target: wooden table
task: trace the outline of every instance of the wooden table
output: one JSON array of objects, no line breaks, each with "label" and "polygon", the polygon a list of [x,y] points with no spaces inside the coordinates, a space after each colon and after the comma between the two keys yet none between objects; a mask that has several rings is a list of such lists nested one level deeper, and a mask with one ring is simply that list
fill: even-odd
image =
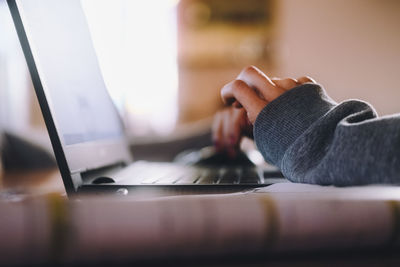
[{"label": "wooden table", "polygon": [[41,169],[43,170],[21,171],[15,171],[7,172],[3,173],[2,188],[6,190],[16,191],[21,192],[32,194],[36,194],[57,193],[65,195],[65,191],[61,176],[58,169]]}]

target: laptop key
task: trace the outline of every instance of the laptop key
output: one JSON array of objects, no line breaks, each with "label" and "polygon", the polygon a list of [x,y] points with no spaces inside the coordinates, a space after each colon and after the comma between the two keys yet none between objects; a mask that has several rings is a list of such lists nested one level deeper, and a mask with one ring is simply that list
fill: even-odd
[{"label": "laptop key", "polygon": [[139,183],[144,184],[151,184],[155,183],[158,179],[157,177],[151,177],[144,179]]},{"label": "laptop key", "polygon": [[168,182],[167,179],[170,179],[171,176],[167,175],[155,175],[144,179],[140,182],[143,184],[151,184],[160,183],[160,181],[162,181],[161,183],[171,183],[177,179]]},{"label": "laptop key", "polygon": [[197,181],[196,183],[199,184],[214,184],[218,182],[220,175],[218,170],[214,170],[210,169],[208,170],[204,170],[206,171],[202,172],[200,177]]},{"label": "laptop key", "polygon": [[190,171],[186,169],[184,169],[177,168],[173,170],[169,172],[168,172],[157,180],[156,184],[172,184],[176,182],[184,175]]},{"label": "laptop key", "polygon": [[260,183],[260,181],[258,173],[253,169],[243,169],[241,175],[240,183],[243,184],[256,184]]},{"label": "laptop key", "polygon": [[237,170],[235,169],[226,169],[222,171],[222,174],[220,180],[217,182],[220,184],[235,184],[239,182],[239,174]]},{"label": "laptop key", "polygon": [[169,174],[171,175],[167,175],[162,178],[158,179],[156,182],[156,184],[172,184],[174,183],[179,179],[178,176],[177,176],[173,174]]},{"label": "laptop key", "polygon": [[178,178],[175,182],[175,184],[193,184],[200,178],[200,174],[198,172],[195,172],[191,173],[185,174]]}]

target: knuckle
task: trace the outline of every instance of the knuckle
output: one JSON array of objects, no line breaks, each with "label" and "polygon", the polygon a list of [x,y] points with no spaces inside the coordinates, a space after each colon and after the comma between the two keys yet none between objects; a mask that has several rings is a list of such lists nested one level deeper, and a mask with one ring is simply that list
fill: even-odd
[{"label": "knuckle", "polygon": [[291,78],[285,78],[284,80],[288,83],[296,84],[297,82],[295,79]]},{"label": "knuckle", "polygon": [[315,83],[315,82],[311,77],[307,76],[303,76],[299,78],[298,77],[298,81],[301,83],[306,83],[308,82]]},{"label": "knuckle", "polygon": [[242,87],[244,83],[245,82],[239,79],[235,79],[237,80],[234,80],[233,85],[233,87]]},{"label": "knuckle", "polygon": [[253,65],[252,65],[245,67],[242,72],[245,74],[247,74],[258,73],[258,69]]},{"label": "knuckle", "polygon": [[298,81],[292,78],[284,78],[286,79],[282,80],[283,84],[286,89],[290,89],[298,85],[299,83]]},{"label": "knuckle", "polygon": [[247,86],[245,82],[239,79],[237,79],[233,82],[232,87],[232,91],[235,92],[236,92],[240,90],[244,90],[242,89],[245,88]]},{"label": "knuckle", "polygon": [[224,92],[228,89],[231,84],[229,83],[227,84],[226,84],[222,87],[220,91],[221,95],[225,93]]}]

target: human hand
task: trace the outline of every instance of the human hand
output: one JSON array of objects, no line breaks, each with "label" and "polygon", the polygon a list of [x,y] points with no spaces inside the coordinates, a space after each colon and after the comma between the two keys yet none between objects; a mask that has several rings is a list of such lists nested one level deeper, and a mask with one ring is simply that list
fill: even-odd
[{"label": "human hand", "polygon": [[235,157],[239,148],[240,142],[243,136],[246,136],[252,138],[253,132],[253,126],[249,121],[246,114],[246,110],[242,108],[227,107],[215,115],[212,127],[212,138],[217,152],[222,153],[227,153],[231,158]]},{"label": "human hand", "polygon": [[237,78],[223,87],[221,91],[222,100],[226,104],[239,108],[243,108],[246,110],[249,121],[253,124],[260,111],[269,103],[285,92],[299,85],[309,82],[316,83],[312,78],[304,76],[297,79],[289,78],[282,79],[278,78],[270,78],[257,68],[253,66],[244,68]]},{"label": "human hand", "polygon": [[212,129],[213,140],[216,148],[219,152],[226,151],[230,156],[235,156],[239,148],[240,141],[243,136],[252,136],[253,125],[259,113],[267,104],[275,99],[285,92],[299,85],[310,82],[315,83],[313,79],[305,76],[297,79],[287,78],[284,79],[276,78],[271,79],[256,67],[251,66],[243,69],[237,78],[233,81],[227,84],[222,88],[221,93],[222,98],[225,104],[235,107],[236,109],[230,107],[216,114]]}]

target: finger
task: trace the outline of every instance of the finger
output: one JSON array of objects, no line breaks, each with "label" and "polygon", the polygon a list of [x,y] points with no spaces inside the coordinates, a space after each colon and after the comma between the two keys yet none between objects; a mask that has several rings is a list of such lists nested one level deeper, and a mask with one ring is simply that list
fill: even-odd
[{"label": "finger", "polygon": [[218,112],[215,116],[213,121],[212,128],[212,139],[215,147],[217,151],[220,151],[222,147],[222,138],[223,140],[222,133],[223,135],[222,128],[222,116],[221,112]]},{"label": "finger", "polygon": [[242,70],[238,77],[238,79],[242,80],[246,83],[251,87],[257,89],[260,94],[261,94],[263,98],[269,102],[273,100],[285,91],[278,87],[272,82],[270,78],[265,75],[264,73],[257,68],[253,66],[249,66]]},{"label": "finger", "polygon": [[222,115],[222,133],[223,147],[226,151],[230,144],[230,130],[231,132],[230,126],[230,122],[232,119],[230,116],[229,110],[225,110],[223,114]]},{"label": "finger", "polygon": [[301,84],[296,80],[291,78],[279,79],[281,78],[274,78],[272,79],[271,79],[276,85],[285,90],[289,90]]},{"label": "finger", "polygon": [[238,108],[242,108],[242,106],[239,102],[235,100],[232,104],[233,107]]},{"label": "finger", "polygon": [[223,115],[223,151],[229,155],[230,156],[234,156],[235,151],[234,147],[233,138],[232,139],[234,130],[235,132],[234,125],[234,118],[231,113],[230,110],[226,110]]},{"label": "finger", "polygon": [[246,115],[246,111],[242,108],[243,109],[232,109],[230,114],[231,118],[229,125],[230,132],[228,137],[229,139],[230,145],[234,147],[238,147],[238,144],[240,140],[241,134],[241,128],[242,118],[247,116]]},{"label": "finger", "polygon": [[221,93],[222,98],[225,103],[231,103],[236,100],[244,107],[251,122],[253,123],[256,117],[261,110],[268,102],[260,98],[257,93],[244,82],[240,80],[235,80],[222,88]]},{"label": "finger", "polygon": [[231,109],[230,115],[230,119],[228,123],[229,125],[229,131],[230,131],[227,138],[228,142],[228,144],[226,150],[229,157],[234,158],[236,157],[238,152],[240,149],[240,141],[244,133],[242,132],[243,128],[243,121],[247,121],[247,116],[246,112],[244,108],[240,108],[242,109]]},{"label": "finger", "polygon": [[241,139],[243,135],[249,136],[249,132],[252,132],[253,128],[253,125],[248,121],[246,110],[243,108],[239,109],[233,109],[233,121],[235,125],[232,126],[232,129],[234,129],[233,134],[234,134],[235,142],[234,142],[237,146],[238,147]]},{"label": "finger", "polygon": [[316,83],[316,81],[312,78],[308,76],[304,76],[297,79],[297,80],[300,84],[309,83]]},{"label": "finger", "polygon": [[231,104],[236,101],[248,111],[252,110],[252,105],[260,103],[265,105],[267,102],[259,97],[259,95],[249,86],[245,82],[241,80],[234,80],[223,87],[221,91],[221,95],[222,99],[225,104]]}]

